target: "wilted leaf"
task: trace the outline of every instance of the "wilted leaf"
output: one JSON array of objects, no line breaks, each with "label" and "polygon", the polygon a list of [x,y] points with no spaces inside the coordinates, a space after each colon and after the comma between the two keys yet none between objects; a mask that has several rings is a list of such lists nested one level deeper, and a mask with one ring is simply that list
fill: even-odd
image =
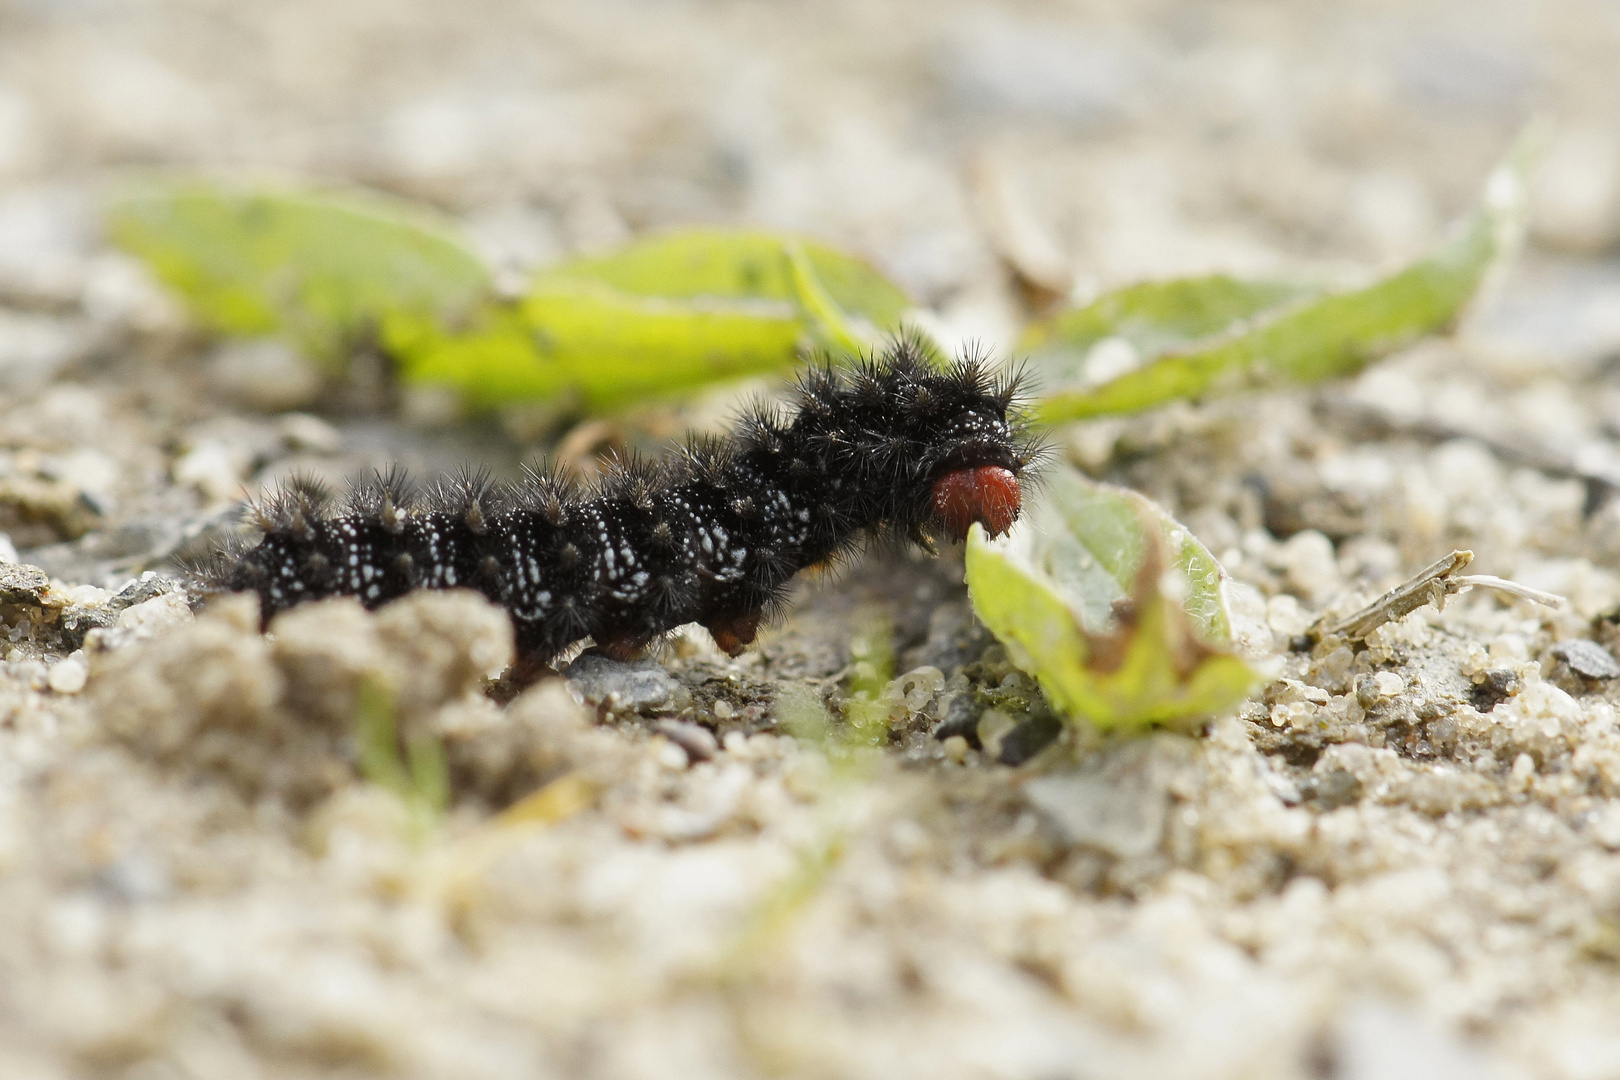
[{"label": "wilted leaf", "polygon": [[186,299],[201,322],[217,331],[236,334],[284,333],[311,355],[332,364],[340,363],[359,335],[389,314],[406,312],[438,318],[467,309],[488,289],[488,274],[479,259],[459,242],[450,227],[410,204],[370,194],[304,191],[194,181],[132,193],[114,202],[107,216],[112,237],[122,248],[146,260],[161,279]]},{"label": "wilted leaf", "polygon": [[1259,676],[1233,651],[1219,565],[1189,532],[1143,496],[1126,489],[1096,484],[1067,469],[1054,471],[1034,505],[1009,537],[991,541],[978,527],[969,536],[966,574],[975,612],[1007,648],[1012,661],[1036,677],[1051,702],[1063,713],[1105,729],[1184,724],[1226,709],[1244,698]]},{"label": "wilted leaf", "polygon": [[[1522,222],[1528,155],[1522,148],[1490,177],[1482,207],[1439,249],[1404,270],[1357,290],[1329,293],[1221,278],[1192,279],[1126,289],[1031,332],[1030,345],[1045,352],[1055,383],[1037,406],[1038,417],[1047,423],[1137,411],[1176,400],[1289,383],[1304,384],[1353,374],[1368,364],[1427,335],[1445,331],[1455,323],[1493,266],[1513,247]],[[1122,336],[1138,349],[1139,364],[1125,373],[1100,372],[1087,379],[1082,351],[1109,335]],[[1197,345],[1188,341],[1214,334]]]}]

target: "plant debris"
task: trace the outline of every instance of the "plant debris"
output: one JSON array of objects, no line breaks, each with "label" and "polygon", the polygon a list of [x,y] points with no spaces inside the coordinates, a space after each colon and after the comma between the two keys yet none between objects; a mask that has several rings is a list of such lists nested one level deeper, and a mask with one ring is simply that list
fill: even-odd
[{"label": "plant debris", "polygon": [[1350,616],[1329,622],[1325,617],[1312,624],[1306,635],[1315,642],[1338,637],[1351,642],[1363,641],[1376,629],[1431,604],[1439,611],[1443,611],[1448,597],[1464,590],[1480,587],[1553,608],[1566,605],[1564,598],[1490,575],[1466,575],[1461,573],[1474,559],[1473,551],[1459,550],[1437,561]]}]

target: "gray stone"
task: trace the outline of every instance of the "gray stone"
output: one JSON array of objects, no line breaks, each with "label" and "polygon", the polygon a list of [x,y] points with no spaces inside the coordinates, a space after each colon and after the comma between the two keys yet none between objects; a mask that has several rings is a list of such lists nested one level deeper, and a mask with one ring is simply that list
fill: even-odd
[{"label": "gray stone", "polygon": [[1583,639],[1575,639],[1557,643],[1551,647],[1552,654],[1565,662],[1572,672],[1586,679],[1605,680],[1620,677],[1620,665],[1609,651],[1595,642]]},{"label": "gray stone", "polygon": [[1146,739],[1129,742],[1093,755],[1072,772],[1054,773],[1033,778],[1023,786],[1024,797],[1069,843],[1098,850],[1120,858],[1142,857],[1157,849],[1165,826],[1168,798],[1167,790],[1174,766],[1166,739]]},{"label": "gray stone", "polygon": [[0,295],[7,303],[59,312],[80,302],[84,290],[89,257],[94,244],[98,211],[91,209],[99,203],[85,191],[54,183],[49,186],[12,191],[0,198]]},{"label": "gray stone", "polygon": [[36,567],[23,564],[0,564],[0,604],[43,606],[49,578],[43,571]]},{"label": "gray stone", "polygon": [[15,392],[30,391],[44,385],[64,369],[85,358],[98,342],[85,320],[50,315],[0,310],[0,387]]},{"label": "gray stone", "polygon": [[930,614],[926,641],[904,657],[904,666],[908,669],[926,665],[935,667],[947,675],[978,658],[994,639],[975,617],[966,603],[942,603]]},{"label": "gray stone", "polygon": [[666,710],[674,705],[681,688],[674,678],[656,661],[648,659],[625,663],[592,653],[586,653],[574,661],[565,672],[571,688],[588,704],[607,707],[616,711],[646,712]]},{"label": "gray stone", "polygon": [[278,339],[260,338],[226,343],[218,348],[208,365],[208,377],[215,389],[239,405],[266,412],[276,412],[308,406],[320,400],[324,380],[315,365],[293,348]]}]

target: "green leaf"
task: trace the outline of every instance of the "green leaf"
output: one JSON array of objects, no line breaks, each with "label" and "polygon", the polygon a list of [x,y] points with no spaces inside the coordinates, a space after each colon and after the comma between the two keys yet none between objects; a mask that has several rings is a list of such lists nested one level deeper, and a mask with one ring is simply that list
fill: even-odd
[{"label": "green leaf", "polygon": [[639,242],[611,256],[577,260],[537,275],[528,294],[515,303],[487,305],[453,328],[428,316],[403,312],[384,321],[383,340],[407,382],[449,386],[474,405],[489,406],[515,401],[572,397],[591,410],[611,409],[651,395],[681,391],[718,381],[791,368],[808,339],[848,353],[872,347],[883,330],[895,330],[908,303],[904,295],[861,262],[811,241],[759,232],[689,230]]},{"label": "green leaf", "polygon": [[812,333],[820,339],[823,346],[846,354],[857,355],[869,348],[876,336],[869,326],[856,326],[823,283],[802,244],[796,240],[790,240],[783,245],[790,281],[798,307],[810,320]]},{"label": "green leaf", "polygon": [[863,351],[899,328],[908,298],[866,263],[808,239],[759,231],[694,229],[643,240],[605,257],[580,259],[537,274],[525,296],[509,303],[492,297],[486,269],[444,224],[407,204],[373,195],[289,190],[194,181],[129,193],[109,209],[110,232],[122,247],[146,260],[210,329],[231,334],[281,334],[337,370],[362,336],[375,332],[407,383],[448,386],[475,407],[562,397],[598,410],[739,376],[788,369],[808,342],[845,352]]},{"label": "green leaf", "polygon": [[791,365],[805,332],[804,320],[787,305],[716,305],[627,296],[600,285],[582,282],[535,292],[516,304],[485,306],[453,331],[430,317],[402,313],[385,319],[381,337],[406,383],[448,385],[475,407],[571,395],[591,409],[611,408],[645,397]]},{"label": "green leaf", "polygon": [[286,190],[193,180],[125,194],[108,208],[109,234],[120,247],[148,261],[161,280],[180,293],[203,324],[219,332],[237,334],[285,333],[312,356],[335,366],[343,362],[358,337],[392,312],[441,317],[467,309],[488,290],[488,274],[479,259],[460,242],[448,225],[410,204],[366,193]]},{"label": "green leaf", "polygon": [[[1447,243],[1409,267],[1357,290],[1312,295],[1303,287],[1290,296],[1282,286],[1208,278],[1133,287],[1031,332],[1031,345],[1047,351],[1047,367],[1062,381],[1035,406],[1038,419],[1049,423],[1137,411],[1173,401],[1292,383],[1305,384],[1351,375],[1390,353],[1454,325],[1490,271],[1515,245],[1522,223],[1529,154],[1523,144],[1491,175],[1483,204]],[[1143,359],[1131,370],[1089,381],[1075,353],[1095,342],[1114,333],[1135,344]],[[1215,338],[1190,346],[1187,339],[1213,333]],[[1278,298],[1278,305],[1263,307],[1269,295]],[[1222,327],[1218,321],[1229,314],[1233,321]]]},{"label": "green leaf", "polygon": [[975,612],[1005,646],[1013,662],[1036,677],[1053,706],[1072,719],[1084,719],[1103,729],[1141,730],[1151,725],[1185,726],[1237,704],[1260,678],[1245,660],[1231,651],[1231,632],[1219,565],[1188,531],[1139,493],[1090,481],[1071,469],[1057,469],[1045,480],[1040,497],[1009,536],[993,541],[977,526],[969,535],[966,575]]},{"label": "green leaf", "polygon": [[1219,274],[1135,284],[1107,293],[1085,306],[1030,325],[1020,339],[1019,350],[1037,354],[1043,363],[1064,362],[1077,369],[1090,348],[1106,338],[1122,338],[1143,355],[1154,355],[1187,345],[1228,329],[1235,323],[1320,290],[1301,283],[1244,280]]},{"label": "green leaf", "polygon": [[702,228],[680,230],[641,240],[607,256],[576,260],[538,274],[533,286],[539,291],[563,283],[594,282],[632,296],[680,299],[799,301],[804,286],[795,280],[795,256],[807,265],[812,278],[839,309],[867,322],[881,334],[899,331],[903,314],[912,306],[906,295],[865,262],[809,238],[756,230]]}]

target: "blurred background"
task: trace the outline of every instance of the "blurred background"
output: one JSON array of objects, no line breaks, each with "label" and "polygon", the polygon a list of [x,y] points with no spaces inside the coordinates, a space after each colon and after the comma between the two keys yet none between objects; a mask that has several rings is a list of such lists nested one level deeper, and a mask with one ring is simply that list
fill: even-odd
[{"label": "blurred background", "polygon": [[1620,43],[1620,7],[1586,0],[1194,4],[1159,0],[1076,3],[850,0],[808,4],[610,0],[586,4],[416,0],[304,0],[259,5],[205,0],[8,0],[0,6],[0,295],[64,308],[118,289],[117,272],[98,266],[89,191],[119,170],[152,166],[284,172],[355,181],[432,202],[462,219],[492,261],[511,273],[681,222],[743,222],[805,231],[867,255],[958,333],[1006,343],[1018,318],[1008,263],[1044,292],[1087,292],[1126,280],[1215,269],[1245,272],[1387,266],[1420,251],[1476,198],[1482,178],[1529,117],[1547,117],[1553,131],[1536,197],[1534,237],[1544,249],[1604,251],[1620,237],[1620,101],[1612,62]]}]

